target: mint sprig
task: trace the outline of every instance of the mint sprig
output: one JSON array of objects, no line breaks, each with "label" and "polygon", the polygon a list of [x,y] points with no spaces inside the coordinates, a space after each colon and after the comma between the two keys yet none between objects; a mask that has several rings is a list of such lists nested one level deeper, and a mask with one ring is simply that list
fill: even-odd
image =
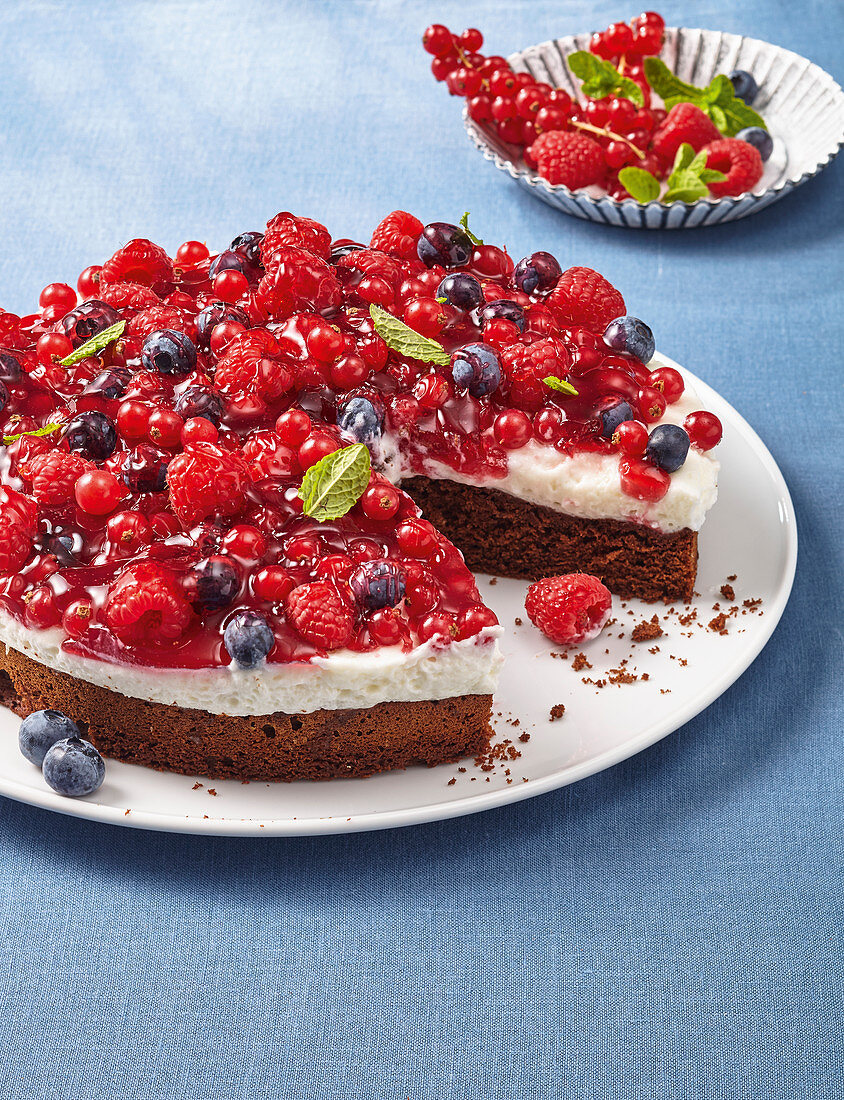
[{"label": "mint sprig", "polygon": [[732,137],[745,127],[756,126],[767,129],[764,119],[736,95],[732,84],[726,75],[720,73],[707,86],[700,88],[680,80],[663,61],[655,57],[646,57],[644,61],[645,76],[652,90],[662,98],[668,111],[679,103],[686,102],[692,103],[705,113],[719,130],[728,137]]},{"label": "mint sprig", "polygon": [[89,357],[96,356],[110,344],[122,335],[126,324],[125,320],[122,320],[103,330],[89,339],[65,357],[58,362],[60,366],[69,367]]},{"label": "mint sprig", "polygon": [[577,396],[579,391],[567,381],[560,379],[555,376],[548,376],[542,379],[543,383],[556,392],[562,393],[568,396]]},{"label": "mint sprig", "polygon": [[61,428],[63,424],[57,423],[50,423],[40,428],[22,432],[16,434],[6,435],[2,437],[2,443],[7,446],[26,436],[41,437],[49,435]]},{"label": "mint sprig", "polygon": [[659,181],[653,174],[646,170],[633,166],[628,166],[621,169],[618,173],[619,181],[633,198],[640,203],[648,203],[658,198],[661,190]]},{"label": "mint sprig", "polygon": [[473,234],[468,225],[468,221],[470,214],[469,212],[464,212],[460,219],[459,224],[464,230],[475,245],[480,246],[484,245],[484,241]]},{"label": "mint sprig", "polygon": [[639,107],[643,106],[644,100],[641,88],[631,79],[622,75],[611,63],[600,58],[588,51],[577,51],[567,56],[567,63],[573,74],[581,80],[583,93],[593,99],[601,99],[611,95],[628,99]]},{"label": "mint sprig", "polygon": [[706,168],[707,154],[703,151],[695,154],[693,147],[687,143],[683,143],[678,149],[672,169],[667,181],[668,189],[663,197],[663,202],[669,204],[675,201],[692,202],[709,195],[708,183],[723,180],[727,177],[723,172]]},{"label": "mint sprig", "polygon": [[348,513],[361,496],[369,483],[371,466],[369,451],[364,444],[360,443],[334,452],[324,457],[306,471],[298,494],[303,503],[303,513],[320,522],[336,519]]},{"label": "mint sprig", "polygon": [[450,364],[450,356],[439,343],[420,334],[379,306],[372,304],[369,311],[377,333],[391,349],[399,354],[422,362],[445,366]]}]

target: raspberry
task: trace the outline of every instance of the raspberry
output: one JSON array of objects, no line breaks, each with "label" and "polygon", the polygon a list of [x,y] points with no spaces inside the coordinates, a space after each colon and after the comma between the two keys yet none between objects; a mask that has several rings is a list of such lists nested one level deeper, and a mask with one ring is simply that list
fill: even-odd
[{"label": "raspberry", "polygon": [[178,589],[173,574],[156,563],[139,563],[122,572],[109,594],[103,611],[107,625],[125,643],[148,642],[158,643],[176,641],[184,634],[193,617],[190,606]]},{"label": "raspberry", "polygon": [[661,160],[671,164],[681,144],[690,143],[696,152],[709,143],[717,141],[721,136],[714,124],[701,109],[690,103],[679,103],[672,108],[668,115],[654,133],[651,143],[651,148]]},{"label": "raspberry", "polygon": [[540,135],[529,148],[528,153],[535,160],[540,175],[551,184],[562,184],[573,190],[599,182],[604,176],[606,167],[602,149],[596,142],[583,134],[560,131],[550,131]]},{"label": "raspberry", "polygon": [[167,329],[183,333],[189,337],[192,342],[196,342],[196,326],[194,320],[181,309],[161,303],[144,308],[127,322],[126,335],[137,339],[142,342],[153,332]]},{"label": "raspberry", "polygon": [[413,260],[417,259],[416,245],[423,229],[423,222],[405,211],[397,210],[386,216],[374,230],[370,243],[371,248],[391,254],[402,259]]},{"label": "raspberry", "polygon": [[404,276],[400,265],[384,252],[367,249],[363,249],[346,254],[338,260],[335,266],[340,269],[355,271],[365,275],[373,275],[384,279],[395,288]]},{"label": "raspberry", "polygon": [[257,300],[272,318],[283,319],[296,309],[311,308],[318,312],[332,311],[338,308],[342,299],[340,286],[331,267],[319,257],[299,247],[280,247],[272,256],[269,269],[258,285]]},{"label": "raspberry", "polygon": [[529,586],[525,602],[525,608],[529,618],[548,638],[560,645],[578,644],[596,637],[604,627],[610,615],[612,603],[611,593],[596,577],[586,574],[577,573],[542,579]]},{"label": "raspberry", "polygon": [[161,304],[158,295],[148,287],[140,284],[124,282],[109,285],[102,288],[100,299],[119,311],[125,316],[132,316],[149,307]]},{"label": "raspberry", "polygon": [[210,443],[200,442],[191,445],[169,463],[166,476],[171,506],[183,525],[188,526],[199,520],[215,516],[238,516],[246,502],[245,488],[248,483],[247,469],[241,457]]},{"label": "raspberry", "polygon": [[725,172],[728,178],[719,182],[713,181],[708,184],[710,192],[717,197],[740,195],[750,190],[757,184],[763,173],[763,162],[759,151],[748,142],[734,139],[719,139],[705,146],[703,150],[707,156],[707,168]]},{"label": "raspberry", "polygon": [[29,464],[29,473],[32,483],[32,494],[39,503],[52,507],[67,504],[74,498],[74,487],[77,480],[84,472],[94,468],[92,464],[77,454],[56,450],[36,456]]},{"label": "raspberry", "polygon": [[227,396],[240,396],[256,394],[264,401],[272,402],[282,396],[293,385],[294,373],[279,360],[284,353],[275,338],[263,329],[257,329],[235,337],[226,348],[225,354],[218,363],[215,376],[216,387]]},{"label": "raspberry", "polygon": [[354,612],[350,604],[344,599],[333,585],[324,581],[314,581],[298,586],[289,596],[286,609],[288,621],[303,638],[322,649],[330,650],[342,647],[351,640],[354,626]]},{"label": "raspberry", "polygon": [[160,296],[164,296],[173,288],[174,274],[172,261],[161,247],[146,239],[134,239],[121,248],[103,265],[100,275],[101,285],[123,282],[130,282],[149,287]]},{"label": "raspberry", "polygon": [[31,553],[37,525],[37,510],[34,504],[23,495],[4,485],[0,490],[0,573],[16,573],[22,568]]},{"label": "raspberry", "polygon": [[620,292],[601,275],[593,270],[585,267],[572,267],[563,273],[554,289],[545,300],[545,304],[552,312],[559,324],[566,327],[583,326],[595,332],[602,332],[611,320],[626,313],[624,300]]},{"label": "raspberry", "polygon": [[269,268],[272,263],[272,258],[279,249],[291,246],[302,249],[327,260],[331,250],[331,236],[328,230],[320,223],[309,218],[296,216],[288,212],[280,212],[268,222],[261,248],[261,255],[265,267]]},{"label": "raspberry", "polygon": [[549,336],[528,346],[518,343],[501,350],[501,363],[510,380],[509,401],[513,407],[528,411],[535,411],[542,407],[551,390],[542,382],[545,377],[551,376],[562,378],[567,375],[570,364],[570,357],[567,349],[561,340]]}]

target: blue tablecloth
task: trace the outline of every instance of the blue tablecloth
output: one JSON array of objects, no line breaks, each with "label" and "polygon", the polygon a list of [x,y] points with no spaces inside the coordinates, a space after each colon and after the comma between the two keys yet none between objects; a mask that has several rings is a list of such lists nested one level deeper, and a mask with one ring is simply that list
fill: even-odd
[{"label": "blue tablecloth", "polygon": [[[172,248],[193,235],[219,246],[283,208],[319,217],[338,235],[366,237],[384,212],[403,206],[432,221],[471,211],[478,232],[509,243],[515,256],[542,247],[605,272],[656,330],[660,348],[706,378],[754,424],[775,455],[793,492],[803,543],[794,594],[774,639],[749,671],[708,712],[641,756],[568,789],[484,815],[392,832],[317,839],[252,841],[173,836],[95,825],[0,800],[0,1090],[13,1098],[156,1100],[547,1098],[831,1099],[841,1096],[842,955],[841,537],[843,162],[759,216],[725,227],[672,235],[611,230],[565,218],[523,194],[479,158],[464,137],[456,105],[431,79],[418,37],[429,20],[479,25],[496,53],[633,14],[621,3],[547,0],[422,3],[417,0],[32,4],[7,0],[0,15],[0,301],[7,309],[30,310],[43,283],[74,276],[133,235],[149,236]],[[842,76],[844,22],[840,5],[710,0],[667,10],[669,21],[740,31],[786,45]]]}]

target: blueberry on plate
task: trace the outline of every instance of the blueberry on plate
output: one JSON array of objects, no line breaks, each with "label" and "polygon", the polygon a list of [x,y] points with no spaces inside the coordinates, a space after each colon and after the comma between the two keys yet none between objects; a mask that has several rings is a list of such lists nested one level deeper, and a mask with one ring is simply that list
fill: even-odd
[{"label": "blueberry on plate", "polygon": [[736,134],[736,139],[745,141],[755,147],[760,154],[762,161],[765,162],[769,159],[773,150],[773,140],[769,132],[763,128],[754,126],[745,128]]},{"label": "blueberry on plate", "polygon": [[395,607],[405,595],[406,575],[399,565],[393,562],[382,560],[373,560],[362,563],[350,575],[349,582],[357,602],[363,610],[372,611],[387,607]]},{"label": "blueberry on plate", "polygon": [[377,439],[381,433],[384,417],[383,407],[378,408],[374,399],[360,396],[355,396],[348,399],[343,405],[338,408],[337,423],[339,427],[350,434],[359,442],[367,442]]},{"label": "blueberry on plate", "polygon": [[629,403],[624,400],[619,400],[598,411],[598,417],[601,422],[600,434],[603,438],[610,439],[620,424],[626,421],[636,419],[636,414]]},{"label": "blueberry on plate", "polygon": [[105,774],[105,766],[101,755],[91,743],[74,736],[56,742],[47,752],[43,760],[42,771],[45,780],[52,789],[62,795],[70,797],[81,797],[91,794],[102,785]]},{"label": "blueberry on plate", "polygon": [[540,251],[520,260],[515,266],[512,277],[514,285],[525,294],[546,293],[555,287],[562,273],[561,266],[553,255],[544,251]]},{"label": "blueberry on plate", "polygon": [[144,342],[142,350],[142,363],[145,370],[156,371],[163,374],[186,375],[195,369],[197,359],[195,346],[186,334],[175,330],[165,329],[152,332]]},{"label": "blueberry on plate", "polygon": [[471,260],[474,250],[474,244],[466,231],[460,227],[449,223],[436,222],[425,225],[417,243],[417,255],[428,268],[438,264],[448,269],[463,267]]},{"label": "blueberry on plate", "polygon": [[453,353],[451,361],[452,375],[455,384],[458,388],[465,389],[474,397],[482,397],[495,391],[500,386],[502,375],[500,362],[494,350],[484,343],[466,344]]},{"label": "blueberry on plate", "polygon": [[626,315],[611,321],[605,330],[603,336],[604,343],[611,348],[634,356],[645,364],[651,360],[655,352],[655,341],[652,331],[648,325],[638,318]]},{"label": "blueberry on plate", "polygon": [[671,473],[681,468],[685,461],[689,450],[690,440],[686,431],[678,425],[672,424],[661,424],[654,428],[650,434],[645,454],[655,465],[666,472]]},{"label": "blueberry on plate", "polygon": [[67,424],[62,433],[62,437],[70,451],[94,461],[103,461],[113,453],[117,444],[117,432],[113,421],[104,413],[94,410],[80,412]]},{"label": "blueberry on plate", "polygon": [[464,273],[449,274],[441,281],[437,290],[437,298],[444,298],[451,305],[464,311],[470,311],[478,308],[483,300],[483,294],[480,282],[474,276]]},{"label": "blueberry on plate", "polygon": [[19,731],[19,746],[24,757],[40,768],[46,753],[56,742],[70,738],[78,738],[80,732],[75,722],[59,711],[48,709],[33,712],[23,719]]},{"label": "blueberry on plate", "polygon": [[735,96],[743,101],[748,105],[752,104],[758,94],[759,89],[756,80],[750,72],[736,69],[732,71],[728,77],[733,86]]},{"label": "blueberry on plate", "polygon": [[253,669],[264,660],[274,645],[274,635],[266,619],[257,613],[245,611],[235,614],[225,627],[223,638],[225,648],[235,664],[242,669]]}]

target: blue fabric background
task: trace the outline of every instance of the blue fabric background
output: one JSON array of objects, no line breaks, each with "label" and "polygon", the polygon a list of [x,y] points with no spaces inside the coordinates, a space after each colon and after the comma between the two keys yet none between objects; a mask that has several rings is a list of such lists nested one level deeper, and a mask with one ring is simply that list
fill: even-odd
[{"label": "blue fabric background", "polygon": [[[475,230],[522,253],[541,247],[604,272],[654,327],[660,348],[706,378],[753,423],[778,459],[794,495],[802,542],[795,592],[776,635],[756,663],[723,698],[677,734],[625,764],[571,788],[481,816],[380,834],[257,842],[163,835],[99,826],[0,800],[0,1091],[13,1098],[440,1100],[453,1097],[822,1100],[841,1097],[842,954],[841,533],[842,161],[761,216],[725,227],[675,234],[619,232],[568,219],[525,196],[479,158],[463,135],[456,105],[430,77],[418,37],[428,21],[480,25],[495,53],[632,15],[618,2],[341,0],[217,3],[5,2],[0,21],[0,303],[24,313],[47,281],[74,277],[133,235],[151,236],[171,249],[193,235],[219,246],[283,208],[318,217],[338,235],[366,237],[384,212],[403,206],[430,220],[472,211]],[[739,31],[787,45],[842,77],[842,8],[816,0],[709,0],[663,8],[668,21]]]}]

